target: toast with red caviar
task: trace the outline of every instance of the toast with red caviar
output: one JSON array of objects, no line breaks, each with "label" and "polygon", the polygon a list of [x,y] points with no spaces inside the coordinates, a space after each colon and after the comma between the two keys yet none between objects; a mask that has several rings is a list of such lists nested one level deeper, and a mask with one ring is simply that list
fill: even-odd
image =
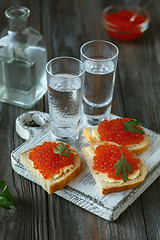
[{"label": "toast with red caviar", "polygon": [[124,146],[120,146],[115,143],[99,142],[101,143],[96,143],[86,147],[82,148],[82,152],[84,157],[96,183],[101,190],[102,194],[106,194],[124,191],[127,190],[132,189],[141,185],[146,177],[147,171],[146,167],[143,161],[133,152]]},{"label": "toast with red caviar", "polygon": [[[141,154],[148,149],[149,142],[149,138],[142,127],[140,126],[139,125],[143,125],[139,122],[135,120],[131,120],[130,118],[118,118],[109,121],[105,120],[97,126],[89,127],[83,129],[84,136],[85,136],[88,141],[92,144],[94,143],[98,143],[103,141],[110,142],[114,142],[120,145],[123,145],[138,155]],[[133,124],[137,124],[138,126],[137,126]]]},{"label": "toast with red caviar", "polygon": [[41,145],[37,146],[36,147],[26,151],[19,155],[19,161],[32,175],[40,186],[50,194],[62,189],[80,173],[81,164],[81,160],[79,154],[69,145],[62,142],[56,141],[51,142],[45,142]]}]

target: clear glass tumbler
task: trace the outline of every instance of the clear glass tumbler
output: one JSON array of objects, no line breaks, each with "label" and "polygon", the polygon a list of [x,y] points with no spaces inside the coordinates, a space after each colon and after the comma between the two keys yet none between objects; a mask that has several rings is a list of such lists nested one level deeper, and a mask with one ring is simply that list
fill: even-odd
[{"label": "clear glass tumbler", "polygon": [[51,130],[53,137],[57,140],[63,140],[68,141],[77,140],[79,136],[79,125],[81,110],[82,99],[84,78],[85,72],[84,68],[84,64],[79,60],[71,57],[58,57],[53,59],[47,63],[46,67],[48,87],[48,95],[49,107],[51,126]]},{"label": "clear glass tumbler", "polygon": [[118,58],[119,51],[117,47],[113,44],[109,42],[101,40],[95,40],[86,43],[82,45],[80,49],[81,61],[84,62],[85,68],[85,77],[83,91],[83,112],[85,117],[90,125],[97,125],[105,119],[109,119],[110,117],[111,108],[114,89],[115,81],[115,77]]}]

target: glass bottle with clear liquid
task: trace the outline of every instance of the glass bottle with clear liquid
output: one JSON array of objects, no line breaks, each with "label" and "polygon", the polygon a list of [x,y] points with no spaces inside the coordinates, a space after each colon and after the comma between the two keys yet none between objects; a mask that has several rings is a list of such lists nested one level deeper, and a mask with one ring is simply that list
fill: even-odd
[{"label": "glass bottle with clear liquid", "polygon": [[30,14],[30,10],[28,8],[16,6],[17,7],[12,7],[6,10],[5,14],[9,21],[9,27],[2,32],[0,38],[0,101],[26,108],[30,108],[44,95],[47,90],[47,84],[46,77],[45,68],[47,61],[47,53],[43,37],[39,32],[32,28],[27,26],[27,20]]}]

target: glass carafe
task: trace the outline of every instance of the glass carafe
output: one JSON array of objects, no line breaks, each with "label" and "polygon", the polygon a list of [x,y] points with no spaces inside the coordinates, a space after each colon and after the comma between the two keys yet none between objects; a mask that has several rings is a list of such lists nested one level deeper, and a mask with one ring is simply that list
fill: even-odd
[{"label": "glass carafe", "polygon": [[0,36],[0,101],[8,103],[26,108],[31,108],[45,93],[47,89],[47,84],[46,77],[45,68],[47,61],[47,53],[43,37],[39,32],[32,28],[27,26],[27,20],[30,14],[30,10],[25,7],[15,6],[17,7],[12,7],[6,10],[5,14],[8,19],[8,28],[3,31]]}]

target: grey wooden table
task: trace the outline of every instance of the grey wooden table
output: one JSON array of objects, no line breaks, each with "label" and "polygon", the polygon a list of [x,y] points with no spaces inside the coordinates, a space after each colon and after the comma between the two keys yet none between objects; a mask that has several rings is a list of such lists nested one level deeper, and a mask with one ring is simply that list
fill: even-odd
[{"label": "grey wooden table", "polygon": [[[31,11],[31,15],[29,19],[29,25],[41,32],[45,36],[48,53],[48,60],[57,56],[67,55],[79,58],[79,50],[81,45],[88,40],[97,39],[109,40],[117,45],[120,51],[118,65],[114,95],[112,113],[122,117],[128,117],[135,118],[142,122],[145,127],[154,131],[160,133],[160,36],[160,0],[155,0],[147,9],[151,16],[150,26],[147,32],[139,39],[133,42],[121,42],[108,36],[104,30],[101,23],[101,18],[102,10],[107,6],[116,3],[129,1],[103,0],[27,0],[0,0],[0,32],[7,26],[7,20],[4,15],[4,11],[10,6],[21,5],[28,7]],[[9,187],[10,192],[14,195],[18,203],[18,211],[13,210],[7,211],[0,207],[0,240],[45,240],[49,239],[60,240],[82,240],[129,239],[135,240],[139,239],[156,240],[160,239],[160,177],[130,206],[125,210],[115,222],[109,222],[85,210],[54,194],[49,196],[42,188],[14,172],[11,166],[10,153],[24,141],[17,134],[15,128],[15,120],[21,114],[28,110],[3,103],[0,104],[0,179],[3,179]],[[47,94],[30,110],[38,110],[44,112],[48,112],[48,103]],[[142,4],[144,1],[130,1],[130,3],[138,4]]]}]

